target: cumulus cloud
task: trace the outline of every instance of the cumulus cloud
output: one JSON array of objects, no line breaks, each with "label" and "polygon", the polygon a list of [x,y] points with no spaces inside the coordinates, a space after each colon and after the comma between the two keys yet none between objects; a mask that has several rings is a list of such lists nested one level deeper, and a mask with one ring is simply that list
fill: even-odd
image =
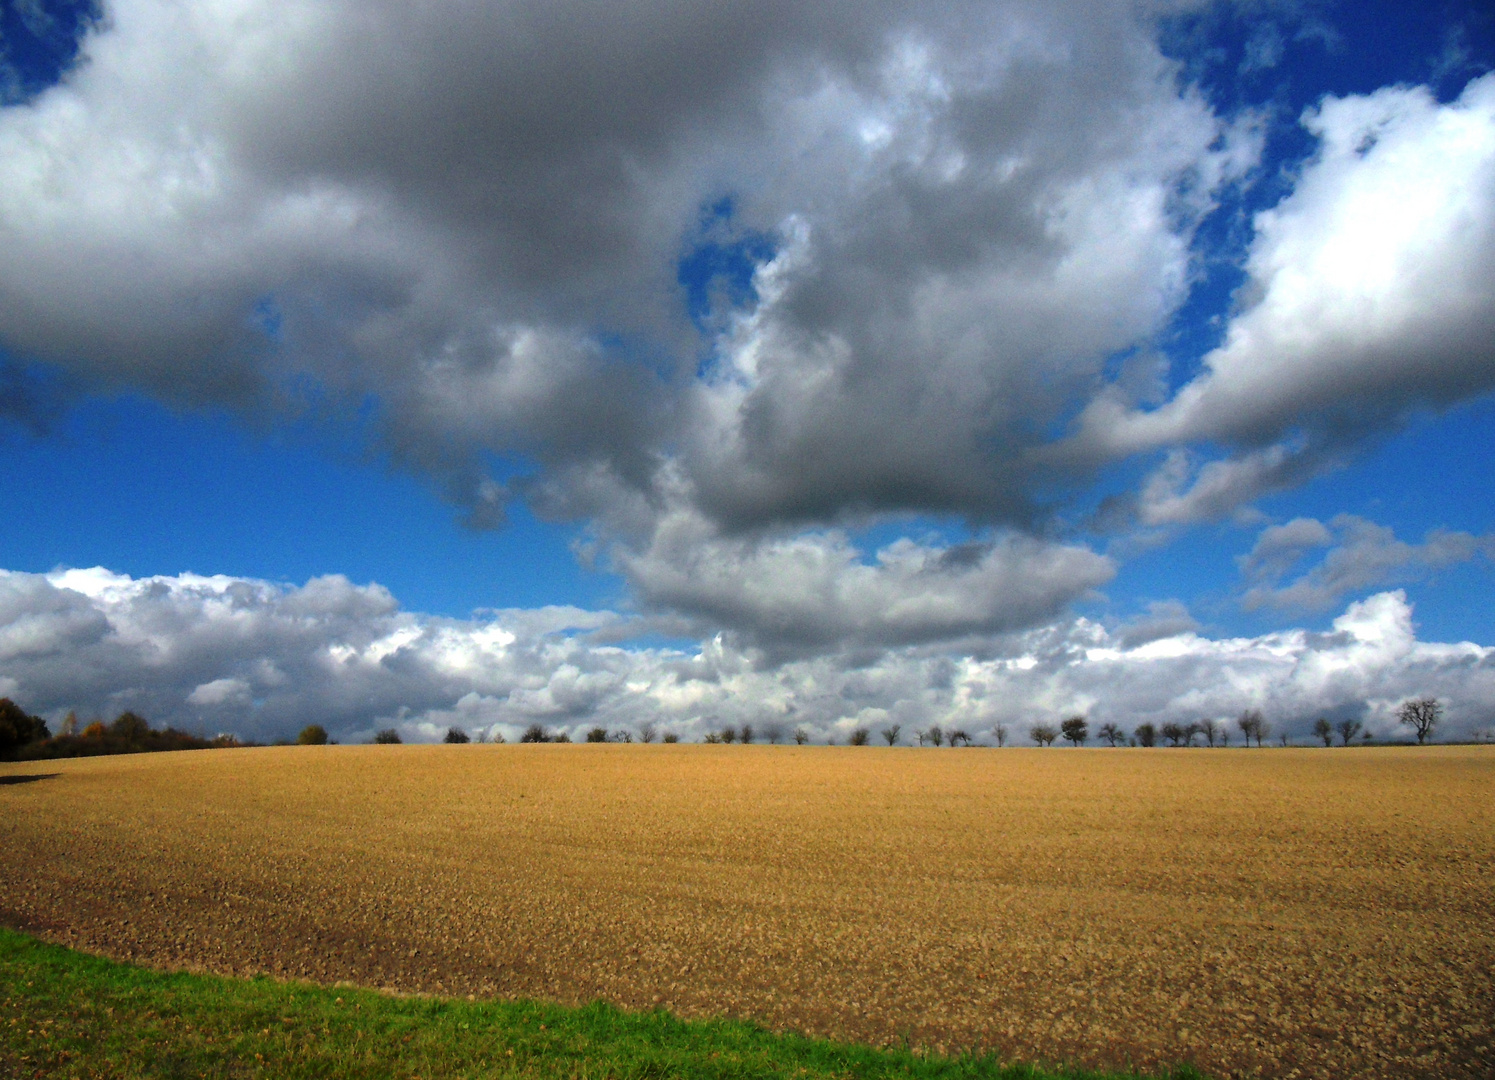
[{"label": "cumulus cloud", "polygon": [[[1388,584],[1416,580],[1432,572],[1472,560],[1479,555],[1495,556],[1495,538],[1448,530],[1431,530],[1420,546],[1398,540],[1391,529],[1352,515],[1339,515],[1326,526],[1313,518],[1301,518],[1262,530],[1252,550],[1240,559],[1242,574],[1250,584],[1241,600],[1247,608],[1271,607],[1322,610],[1330,608],[1348,594]],[[1311,553],[1326,548],[1320,561],[1286,583],[1282,583]]]},{"label": "cumulus cloud", "polygon": [[1117,454],[1200,440],[1261,446],[1297,429],[1334,434],[1374,429],[1414,408],[1443,405],[1487,392],[1495,378],[1495,74],[1471,81],[1457,100],[1441,105],[1426,87],[1387,87],[1368,95],[1326,99],[1302,118],[1320,144],[1287,198],[1256,217],[1240,313],[1231,319],[1224,343],[1205,358],[1202,373],[1157,410],[1132,410],[1116,400],[1101,397],[1086,411],[1081,441]]},{"label": "cumulus cloud", "polygon": [[[1325,100],[1302,119],[1320,146],[1280,204],[1256,217],[1240,307],[1199,377],[1160,403],[1166,373],[1110,375],[1118,355],[1152,356],[1198,280],[1197,227],[1261,161],[1259,117],[1219,115],[1160,47],[1152,9],[1123,0],[1056,5],[1027,0],[749,0],[731,5],[669,0],[603,6],[571,0],[411,5],[385,0],[110,0],[59,83],[0,113],[0,349],[51,366],[73,393],[137,390],[178,405],[222,407],[262,421],[315,410],[362,426],[396,464],[426,476],[475,528],[500,526],[512,498],[587,530],[589,552],[623,571],[640,606],[772,652],[897,648],[1040,626],[1114,572],[1109,560],[1062,536],[1054,507],[1120,457],[1168,455],[1124,502],[1132,521],[1165,528],[1227,515],[1322,468],[1342,442],[1421,404],[1444,405],[1495,386],[1495,75],[1474,81],[1448,105],[1416,87]],[[845,531],[922,516],[962,523],[988,540],[973,548],[907,539],[866,554]],[[0,414],[41,430],[58,406],[0,367]],[[249,675],[206,672],[194,687],[250,710],[265,698]],[[733,253],[742,281],[684,281],[681,268],[700,250]],[[15,634],[85,634],[88,610],[65,607]],[[561,709],[601,691],[580,667],[576,682],[525,699]]]},{"label": "cumulus cloud", "polygon": [[726,723],[805,728],[815,739],[842,738],[856,725],[955,726],[985,739],[998,723],[1013,729],[1075,711],[1124,724],[1232,716],[1258,706],[1286,730],[1304,733],[1311,718],[1324,714],[1362,716],[1377,734],[1393,733],[1395,705],[1409,696],[1436,695],[1445,703],[1451,733],[1485,723],[1495,705],[1495,648],[1418,641],[1405,595],[1387,592],[1352,604],[1325,634],[1296,630],[1253,638],[1209,639],[1177,604],[1156,605],[1142,621],[1112,630],[1084,618],[1063,617],[1042,628],[990,638],[983,656],[908,646],[874,653],[833,648],[770,665],[721,634],[687,648],[618,646],[599,633],[623,621],[615,614],[563,608],[495,612],[467,621],[404,612],[385,590],[331,576],[294,587],[226,577],[179,576],[135,579],[97,569],[36,575],[0,571],[0,687],[25,707],[56,718],[72,708],[87,717],[134,709],[157,723],[264,738],[290,735],[309,722],[323,723],[339,739],[367,739],[378,728],[397,725],[408,738],[436,739],[451,725],[512,739],[533,722],[575,734],[598,723],[617,730],[654,722],[694,739]]},{"label": "cumulus cloud", "polygon": [[[11,256],[0,271],[0,341],[15,354],[59,363],[84,388],[132,387],[176,402],[275,412],[313,401],[378,402],[378,436],[399,461],[430,474],[480,525],[500,522],[502,502],[519,490],[580,516],[613,514],[635,494],[654,495],[662,460],[690,476],[697,509],[729,527],[833,521],[844,512],[928,510],[1012,522],[1032,516],[1029,470],[1015,458],[1094,381],[1106,356],[1157,333],[1188,290],[1190,233],[1218,189],[1252,164],[1257,144],[1179,83],[1131,4],[750,3],[728,7],[666,0],[614,9],[552,2],[463,5],[206,3],[187,9],[153,0],[115,0],[62,83],[0,115],[0,237]],[[729,196],[732,234],[759,236],[769,252],[746,309],[703,337],[682,303],[677,261],[699,238],[701,211]],[[541,470],[530,488],[494,484],[482,465],[490,452],[521,457]]]},{"label": "cumulus cloud", "polygon": [[867,557],[843,532],[794,535],[772,539],[723,537],[701,516],[680,512],[662,519],[647,550],[619,555],[619,565],[643,602],[696,617],[706,626],[731,626],[748,644],[795,650],[914,644],[980,634],[1004,633],[1051,620],[1073,600],[1110,580],[1114,573],[1112,561],[1083,547],[1046,543],[1020,536],[956,545],[897,540]]}]

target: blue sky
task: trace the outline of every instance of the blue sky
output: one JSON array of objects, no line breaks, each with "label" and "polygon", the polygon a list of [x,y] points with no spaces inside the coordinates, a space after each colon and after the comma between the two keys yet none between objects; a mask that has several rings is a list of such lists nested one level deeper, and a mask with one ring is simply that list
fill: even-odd
[{"label": "blue sky", "polygon": [[[618,613],[597,644],[695,655],[717,636],[759,672],[815,661],[864,675],[887,663],[1004,656],[1029,635],[1151,625],[1212,640],[1331,629],[1351,605],[1400,588],[1420,641],[1495,644],[1491,284],[1476,280],[1492,198],[1476,137],[1495,56],[1495,19],[1484,4],[1187,4],[1162,19],[1124,3],[1061,16],[1003,3],[876,4],[845,20],[792,5],[752,28],[682,21],[646,5],[604,45],[568,4],[480,17],[435,9],[413,29],[394,6],[352,29],[333,2],[297,28],[264,11],[266,53],[215,34],[213,4],[186,31],[150,0],[128,0],[100,13],[83,4],[5,4],[0,24],[1,139],[16,150],[0,217],[12,264],[0,280],[0,495],[13,525],[0,533],[0,567],[21,578],[97,566],[129,579],[217,574],[294,592],[324,574],[386,589],[409,617],[479,625],[489,610],[562,606]],[[1419,232],[1367,215],[1364,261],[1444,269],[1452,329],[1420,329],[1414,312],[1376,338],[1331,272],[1354,246],[1339,208],[1377,203],[1419,152],[1457,145],[1452,196],[1472,200],[1457,228],[1428,206]],[[267,702],[244,672],[265,659],[222,657],[225,675],[169,690],[45,683],[36,708],[80,698]],[[1328,327],[1296,357],[1258,343],[1309,340],[1286,321],[1311,300]],[[1240,407],[1239,389],[1276,365],[1281,402]],[[403,61],[378,50],[384,34],[414,34]],[[856,705],[896,713],[929,689]],[[403,706],[393,698],[348,715],[369,723]],[[454,685],[405,711],[454,707]],[[206,34],[190,62],[166,40]],[[1331,148],[1359,126],[1369,133],[1351,152]],[[1464,142],[1435,142],[1467,119]]]}]

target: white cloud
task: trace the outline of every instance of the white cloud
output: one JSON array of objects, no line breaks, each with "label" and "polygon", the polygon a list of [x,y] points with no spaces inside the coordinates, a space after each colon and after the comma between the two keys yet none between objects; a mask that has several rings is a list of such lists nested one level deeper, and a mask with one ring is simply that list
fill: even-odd
[{"label": "white cloud", "polygon": [[0,641],[37,619],[67,614],[86,634],[26,636],[27,648],[6,653],[0,685],[24,707],[57,718],[73,708],[86,717],[134,709],[158,724],[263,738],[291,735],[309,722],[323,723],[337,738],[369,738],[378,727],[397,726],[410,738],[437,738],[449,724],[514,738],[532,722],[576,734],[593,725],[634,729],[647,720],[696,739],[720,724],[803,726],[817,738],[840,737],[857,724],[902,723],[907,731],[935,722],[982,737],[1000,722],[1012,728],[1076,711],[1123,724],[1234,716],[1247,707],[1262,707],[1276,724],[1301,734],[1318,714],[1364,716],[1378,734],[1394,733],[1394,707],[1409,696],[1436,695],[1445,703],[1451,735],[1484,725],[1495,708],[1495,648],[1418,641],[1404,594],[1386,592],[1350,606],[1327,635],[1294,630],[1254,638],[1209,639],[1179,605],[1157,605],[1142,622],[1111,631],[1090,620],[1067,618],[1018,634],[982,638],[976,651],[921,648],[827,650],[770,666],[721,635],[689,648],[619,648],[594,635],[621,622],[615,614],[564,609],[496,612],[468,621],[406,613],[380,588],[324,577],[295,588],[242,579],[182,576],[137,579],[95,570],[41,575],[0,572]]},{"label": "white cloud", "polygon": [[[1241,599],[1246,608],[1272,607],[1325,610],[1349,594],[1392,583],[1416,580],[1432,572],[1472,560],[1478,555],[1495,556],[1495,538],[1444,530],[1431,530],[1420,546],[1397,540],[1392,529],[1352,515],[1340,515],[1328,523],[1333,530],[1314,519],[1301,518],[1263,530],[1251,552],[1240,559],[1243,574],[1251,584]],[[1283,586],[1281,582],[1312,550],[1327,549],[1320,561]]]},{"label": "white cloud", "polygon": [[1442,106],[1424,87],[1391,87],[1363,96],[1327,98],[1302,121],[1321,144],[1285,200],[1256,217],[1243,310],[1231,320],[1224,343],[1205,358],[1203,373],[1154,412],[1134,412],[1103,398],[1087,412],[1082,439],[1118,453],[1199,440],[1257,442],[1278,437],[1296,426],[1378,424],[1417,405],[1441,405],[1485,392],[1495,385],[1495,74],[1470,82],[1458,100]]}]

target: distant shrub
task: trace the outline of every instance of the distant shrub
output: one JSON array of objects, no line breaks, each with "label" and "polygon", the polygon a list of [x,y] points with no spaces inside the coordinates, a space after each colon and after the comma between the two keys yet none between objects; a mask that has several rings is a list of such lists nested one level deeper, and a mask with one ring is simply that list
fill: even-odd
[{"label": "distant shrub", "polygon": [[552,742],[562,744],[570,744],[572,741],[568,733],[562,731],[550,740]]},{"label": "distant shrub", "polygon": [[723,743],[723,739],[721,734],[717,732],[708,732],[704,738],[704,743],[714,745]]},{"label": "distant shrub", "polygon": [[585,740],[588,743],[604,743],[608,741],[608,733],[606,728],[602,727],[595,727],[587,732]]},{"label": "distant shrub", "polygon": [[[6,756],[29,760],[46,760],[148,752],[219,748],[244,745],[232,735],[221,735],[211,739],[170,728],[154,731],[145,719],[128,711],[107,727],[101,720],[90,723],[80,735],[76,731],[76,719],[64,726],[64,732],[55,737],[48,736],[46,725],[38,720],[31,733],[40,736],[16,748]],[[0,717],[10,712],[2,707],[11,703],[0,698]],[[10,724],[14,726],[14,716],[10,714]]]},{"label": "distant shrub", "polygon": [[50,733],[46,724],[40,717],[30,715],[8,698],[0,698],[0,757],[9,757],[28,744],[47,739]]},{"label": "distant shrub", "polygon": [[326,745],[329,740],[327,730],[321,724],[313,724],[301,729],[296,742],[300,745]]},{"label": "distant shrub", "polygon": [[1064,738],[1077,747],[1087,740],[1089,735],[1087,720],[1081,716],[1072,716],[1061,723],[1061,730]]},{"label": "distant shrub", "polygon": [[537,723],[527,727],[521,736],[520,743],[544,743],[550,741],[547,733],[543,726]]},{"label": "distant shrub", "polygon": [[381,729],[375,736],[374,741],[375,744],[399,744],[403,741],[396,729],[392,728]]},{"label": "distant shrub", "polygon": [[867,729],[859,727],[852,731],[849,740],[849,744],[853,746],[864,746],[868,744],[869,733]]},{"label": "distant shrub", "polygon": [[109,733],[115,737],[128,741],[140,741],[147,737],[151,730],[148,721],[131,711],[127,711],[119,716],[109,725]]},{"label": "distant shrub", "polygon": [[462,728],[453,726],[449,728],[444,737],[444,743],[449,744],[466,744],[470,742],[470,737]]},{"label": "distant shrub", "polygon": [[670,732],[663,735],[662,742],[668,744],[677,744],[679,741],[679,734],[672,732]]},{"label": "distant shrub", "polygon": [[1430,697],[1402,702],[1397,713],[1399,723],[1412,727],[1419,745],[1423,745],[1433,733],[1442,716],[1442,704],[1435,698]]}]

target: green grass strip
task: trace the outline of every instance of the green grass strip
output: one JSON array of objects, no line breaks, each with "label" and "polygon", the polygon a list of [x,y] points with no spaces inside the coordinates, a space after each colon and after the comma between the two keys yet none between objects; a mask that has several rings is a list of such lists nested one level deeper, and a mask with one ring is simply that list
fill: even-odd
[{"label": "green grass strip", "polygon": [[[472,1078],[700,1078],[704,1080],[871,1078],[1046,1080],[1101,1080],[1106,1074],[1005,1065],[992,1056],[945,1057],[778,1034],[739,1021],[683,1021],[662,1010],[631,1014],[600,1002],[575,1009],[546,1003],[389,996],[371,991],[275,981],[157,972],[72,951],[0,927],[0,1073],[8,1077],[87,1078]],[[1173,1071],[1172,1080],[1203,1080],[1195,1070]]]}]

